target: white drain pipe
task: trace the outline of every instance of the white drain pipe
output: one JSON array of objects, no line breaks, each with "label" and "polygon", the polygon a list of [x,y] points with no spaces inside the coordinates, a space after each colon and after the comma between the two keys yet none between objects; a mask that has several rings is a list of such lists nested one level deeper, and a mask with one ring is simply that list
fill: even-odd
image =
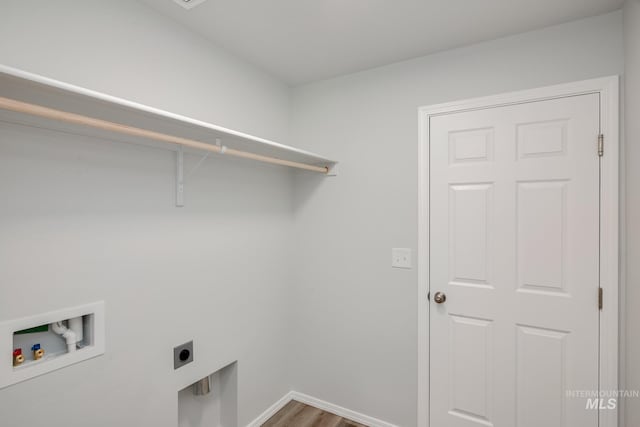
[{"label": "white drain pipe", "polygon": [[75,332],[68,328],[61,322],[56,322],[51,324],[51,327],[54,332],[59,335],[66,340],[67,348],[69,353],[76,351],[76,347],[77,339]]},{"label": "white drain pipe", "polygon": [[78,343],[82,342],[84,338],[83,335],[83,318],[81,317],[77,317],[68,320],[68,325],[69,329],[75,333],[76,337],[76,343]]}]

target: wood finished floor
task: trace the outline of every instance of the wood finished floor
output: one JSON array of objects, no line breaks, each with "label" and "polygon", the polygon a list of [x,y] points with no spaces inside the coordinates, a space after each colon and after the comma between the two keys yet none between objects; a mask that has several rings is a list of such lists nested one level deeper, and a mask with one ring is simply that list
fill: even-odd
[{"label": "wood finished floor", "polygon": [[261,426],[263,427],[367,427],[359,423],[345,419],[339,416],[293,400],[286,405],[277,413]]}]

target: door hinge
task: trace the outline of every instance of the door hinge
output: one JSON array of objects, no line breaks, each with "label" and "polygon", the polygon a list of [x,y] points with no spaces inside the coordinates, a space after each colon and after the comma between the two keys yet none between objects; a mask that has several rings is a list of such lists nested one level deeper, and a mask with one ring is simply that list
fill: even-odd
[{"label": "door hinge", "polygon": [[599,157],[602,157],[604,153],[604,136],[603,134],[599,134],[598,139],[598,153]]},{"label": "door hinge", "polygon": [[603,308],[603,288],[599,287],[598,294],[598,306],[599,310],[602,310]]}]

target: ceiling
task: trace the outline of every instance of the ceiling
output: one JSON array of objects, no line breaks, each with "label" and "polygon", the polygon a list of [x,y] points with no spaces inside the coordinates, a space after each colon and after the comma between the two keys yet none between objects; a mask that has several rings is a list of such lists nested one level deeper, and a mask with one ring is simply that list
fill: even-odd
[{"label": "ceiling", "polygon": [[190,10],[183,9],[172,0],[140,0],[206,37],[222,48],[263,69],[291,85],[297,85],[375,67],[456,47],[604,13],[620,8],[623,0],[314,0],[208,0]]}]

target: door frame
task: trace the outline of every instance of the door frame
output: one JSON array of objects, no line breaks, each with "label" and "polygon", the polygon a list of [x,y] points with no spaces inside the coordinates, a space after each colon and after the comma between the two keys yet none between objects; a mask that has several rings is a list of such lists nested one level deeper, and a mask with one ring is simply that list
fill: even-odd
[{"label": "door frame", "polygon": [[[429,358],[430,354],[429,341],[430,331],[428,294],[430,290],[429,277],[430,242],[429,229],[430,196],[429,191],[429,173],[430,120],[432,116],[540,101],[587,94],[600,94],[600,128],[604,138],[604,155],[601,159],[600,252],[600,286],[604,289],[603,307],[600,313],[599,362],[599,376],[600,390],[618,390],[619,318],[618,296],[619,290],[619,76],[606,77],[496,95],[422,107],[418,109],[419,128],[418,157],[418,324],[418,409],[417,418],[419,427],[429,427]],[[619,398],[616,410],[599,410],[599,427],[617,427],[621,402]],[[594,154],[597,148],[598,141],[594,140]]]}]

